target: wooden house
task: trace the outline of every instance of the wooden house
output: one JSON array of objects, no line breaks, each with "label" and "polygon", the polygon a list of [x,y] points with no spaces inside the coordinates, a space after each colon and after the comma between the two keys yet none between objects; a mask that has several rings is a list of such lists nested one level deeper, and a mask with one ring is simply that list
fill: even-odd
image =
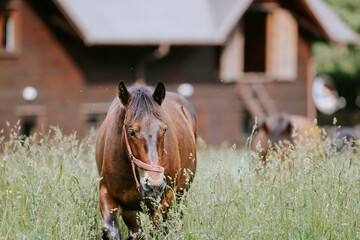
[{"label": "wooden house", "polygon": [[95,0],[4,0],[0,5],[0,128],[7,130],[6,121],[13,123],[20,119],[23,133],[27,134],[45,127],[58,124],[67,133],[77,130],[79,136],[85,136],[91,127],[97,127],[103,119],[110,103],[116,95],[116,84],[122,79],[129,85],[142,78],[147,84],[154,85],[159,81],[164,82],[168,90],[176,91],[182,82],[193,86],[194,94],[187,97],[197,111],[199,123],[199,135],[211,144],[242,142],[248,137],[249,126],[256,115],[259,119],[278,110],[315,117],[315,108],[311,98],[310,89],[315,76],[312,59],[311,46],[313,40],[319,38],[341,44],[355,43],[358,37],[329,7],[323,0],[159,0],[155,1]]}]

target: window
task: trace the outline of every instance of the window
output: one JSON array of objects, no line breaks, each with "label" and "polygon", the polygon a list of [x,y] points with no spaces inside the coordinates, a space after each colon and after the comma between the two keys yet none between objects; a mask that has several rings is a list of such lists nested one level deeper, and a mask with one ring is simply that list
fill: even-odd
[{"label": "window", "polygon": [[230,36],[222,51],[220,58],[220,78],[224,81],[228,82],[235,81],[267,81],[271,80],[284,81],[292,81],[297,79],[298,26],[297,22],[289,10],[278,7],[269,11],[259,11],[249,10],[243,17],[239,25]]},{"label": "window", "polygon": [[244,55],[245,53],[244,59],[245,57],[244,68],[244,72],[265,72],[266,70],[266,27],[267,13],[261,12],[249,12],[245,14],[244,19],[245,48]]},{"label": "window", "polygon": [[99,126],[100,127],[106,116],[105,112],[100,114],[89,114],[87,117],[86,122],[87,128],[87,132],[90,132],[94,130],[98,130]]},{"label": "window", "polygon": [[20,106],[15,106],[14,110],[14,114],[16,118],[20,120],[21,124],[21,134],[28,137],[37,131],[41,129],[41,126],[45,126],[46,124],[46,113],[47,111],[45,106],[41,105],[24,105]]},{"label": "window", "polygon": [[18,23],[17,16],[17,11],[13,9],[6,9],[4,10],[0,10],[0,53],[3,54],[7,54],[16,52],[18,46],[17,41],[17,27]]},{"label": "window", "polygon": [[90,134],[93,130],[97,130],[101,125],[105,119],[110,105],[112,104],[104,102],[103,102],[100,102],[96,103],[86,103],[81,105],[82,120],[84,124],[84,128],[80,131],[83,136]]},{"label": "window", "polygon": [[37,123],[37,117],[35,116],[25,116],[21,121],[21,126],[22,124],[21,130],[21,134],[24,136],[28,137],[34,133]]}]

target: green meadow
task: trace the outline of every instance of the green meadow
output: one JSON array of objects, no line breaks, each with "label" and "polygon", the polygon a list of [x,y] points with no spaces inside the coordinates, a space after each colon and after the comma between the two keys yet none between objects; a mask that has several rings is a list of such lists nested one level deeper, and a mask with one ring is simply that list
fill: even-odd
[{"label": "green meadow", "polygon": [[[154,227],[145,214],[140,214],[139,219],[142,223],[145,239],[360,239],[360,161],[357,146],[350,146],[336,153],[331,140],[324,138],[323,142],[308,141],[308,145],[315,147],[309,152],[309,146],[293,148],[287,156],[292,165],[289,170],[282,170],[283,165],[275,157],[265,169],[255,155],[245,146],[223,146],[219,148],[209,147],[200,140],[198,144],[198,163],[195,179],[183,202],[174,205],[169,212],[169,220]],[[94,134],[79,141],[74,134],[65,137],[58,128],[53,128],[48,132],[24,138],[18,134],[19,129],[15,126],[10,135],[0,138],[0,239],[100,239],[102,222],[98,204],[98,183],[100,179],[98,175],[94,158],[95,140]],[[127,236],[126,226],[121,222],[123,238]]]}]

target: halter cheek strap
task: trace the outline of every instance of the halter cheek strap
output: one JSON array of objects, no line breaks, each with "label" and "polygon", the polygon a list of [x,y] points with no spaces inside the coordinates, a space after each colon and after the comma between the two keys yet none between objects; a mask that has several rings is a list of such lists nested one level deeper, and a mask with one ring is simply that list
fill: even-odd
[{"label": "halter cheek strap", "polygon": [[126,130],[125,126],[123,126],[123,129],[125,141],[129,157],[131,161],[132,169],[137,188],[140,193],[140,185],[136,175],[136,172],[135,165],[140,168],[143,169],[154,172],[157,172],[164,173],[164,168],[159,166],[155,166],[153,165],[147,164],[136,158],[133,154],[127,137]]}]

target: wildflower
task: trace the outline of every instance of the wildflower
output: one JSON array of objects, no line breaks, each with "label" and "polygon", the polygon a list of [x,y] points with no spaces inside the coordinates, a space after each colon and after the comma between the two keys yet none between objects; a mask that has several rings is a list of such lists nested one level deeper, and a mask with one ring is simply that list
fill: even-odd
[{"label": "wildflower", "polygon": [[319,212],[316,212],[316,215],[319,215]]},{"label": "wildflower", "polygon": [[313,132],[314,130],[314,128],[310,128],[310,132]]},{"label": "wildflower", "polygon": [[336,117],[334,117],[333,120],[333,125],[336,125],[337,121]]},{"label": "wildflower", "polygon": [[22,218],[25,218],[25,215],[23,215]]},{"label": "wildflower", "polygon": [[309,134],[307,130],[304,130],[304,135],[306,138]]},{"label": "wildflower", "polygon": [[192,231],[190,231],[189,234],[192,234]]},{"label": "wildflower", "polygon": [[11,189],[7,189],[6,192],[11,194],[12,192],[12,190]]}]

